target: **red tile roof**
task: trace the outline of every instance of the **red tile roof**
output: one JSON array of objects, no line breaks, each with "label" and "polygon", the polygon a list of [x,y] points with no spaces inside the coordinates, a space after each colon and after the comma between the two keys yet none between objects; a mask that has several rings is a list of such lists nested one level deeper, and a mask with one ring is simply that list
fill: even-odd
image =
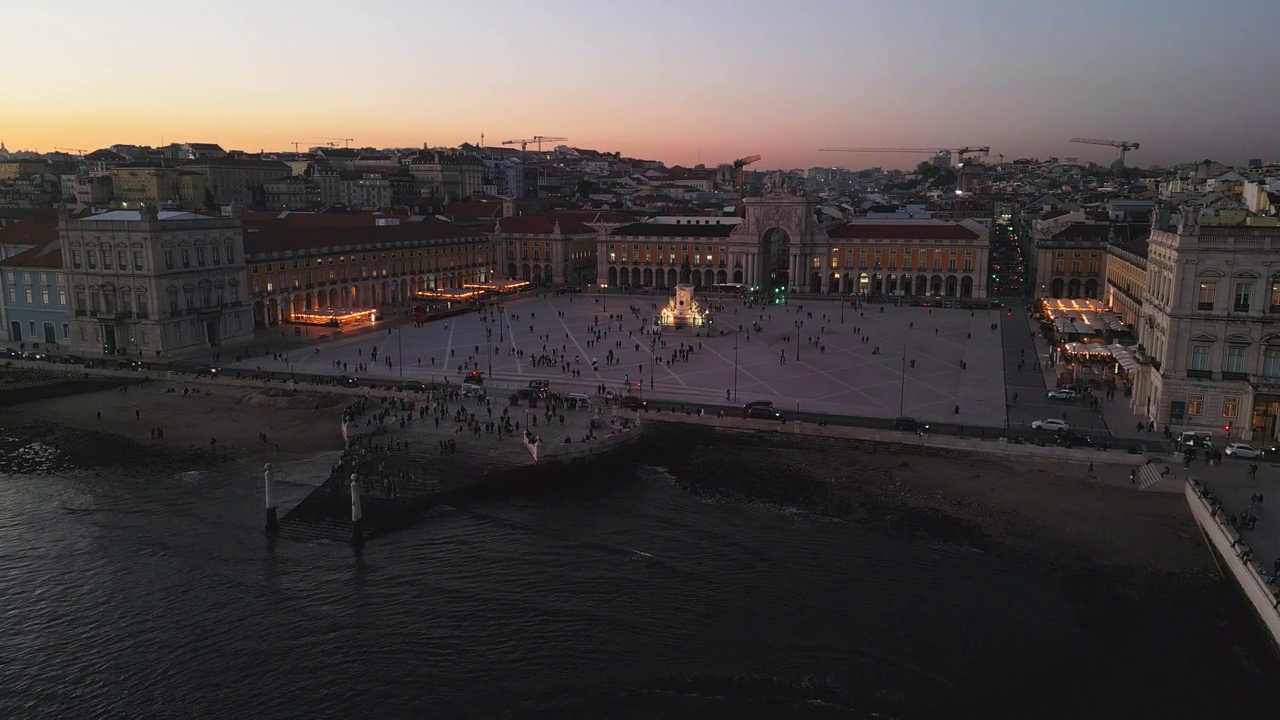
[{"label": "red tile roof", "polygon": [[377,212],[272,212],[244,211],[241,217],[242,224],[246,226],[267,226],[281,224],[293,227],[339,228],[371,227],[377,225],[377,220],[392,218],[398,219],[403,223],[408,221],[409,215]]},{"label": "red tile roof", "polygon": [[686,224],[664,223],[635,223],[616,228],[609,233],[611,237],[629,236],[646,237],[686,237],[709,238],[727,238],[738,224]]},{"label": "red tile roof", "polygon": [[40,245],[58,239],[58,224],[55,216],[47,215],[36,215],[29,219],[23,220],[7,226],[0,227],[0,244],[13,245]]},{"label": "red tile roof", "polygon": [[974,240],[982,236],[966,227],[953,223],[930,221],[905,222],[865,222],[844,224],[831,229],[828,233],[829,237],[835,239],[879,239]]},{"label": "red tile roof", "polygon": [[615,224],[636,222],[646,217],[647,213],[630,213],[615,211],[576,210],[566,210],[562,211],[554,211],[548,214],[562,221],[567,219],[589,224],[594,223]]},{"label": "red tile roof", "polygon": [[444,207],[441,214],[455,220],[480,219],[494,219],[501,215],[504,204],[500,201],[473,200],[469,201],[450,203]]},{"label": "red tile roof", "polygon": [[59,269],[63,267],[61,243],[56,237],[51,240],[0,261],[0,267],[11,268],[20,268]]},{"label": "red tile roof", "polygon": [[498,220],[497,227],[499,231],[506,234],[521,235],[549,235],[553,233],[558,223],[562,235],[579,234],[596,234],[597,231],[578,220],[569,218],[563,218],[553,215],[532,215],[516,217],[503,217]]},{"label": "red tile roof", "polygon": [[419,221],[383,226],[316,226],[291,224],[284,222],[244,227],[244,244],[246,257],[268,253],[294,251],[312,251],[323,248],[366,246],[384,243],[409,243],[471,238],[483,239],[485,234],[433,218],[424,218]]}]

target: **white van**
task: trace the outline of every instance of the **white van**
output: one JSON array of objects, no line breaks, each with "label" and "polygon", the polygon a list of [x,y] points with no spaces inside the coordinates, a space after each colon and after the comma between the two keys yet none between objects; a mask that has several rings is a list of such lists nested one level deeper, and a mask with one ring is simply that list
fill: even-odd
[{"label": "white van", "polygon": [[1188,447],[1210,447],[1212,443],[1212,434],[1207,431],[1185,431],[1180,434],[1178,441],[1179,446]]},{"label": "white van", "polygon": [[577,407],[580,409],[589,409],[591,406],[591,402],[588,395],[576,393],[570,393],[561,396],[567,400],[576,401]]}]

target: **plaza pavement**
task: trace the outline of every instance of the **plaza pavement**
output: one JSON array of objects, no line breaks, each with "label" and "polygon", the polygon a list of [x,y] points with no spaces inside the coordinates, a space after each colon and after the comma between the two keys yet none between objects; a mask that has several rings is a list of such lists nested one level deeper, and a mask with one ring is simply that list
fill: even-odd
[{"label": "plaza pavement", "polygon": [[[383,380],[460,381],[459,364],[486,372],[494,390],[523,386],[531,378],[547,378],[555,391],[593,394],[602,382],[609,390],[622,391],[625,380],[643,380],[642,396],[649,401],[718,403],[739,404],[754,400],[772,400],[779,409],[891,418],[903,414],[928,421],[1005,428],[1005,362],[999,326],[1007,320],[1003,311],[867,305],[859,312],[846,307],[842,324],[839,301],[798,299],[786,306],[748,309],[740,299],[699,298],[725,304],[709,337],[697,337],[692,330],[665,330],[657,356],[664,361],[682,344],[695,348],[689,362],[654,363],[647,336],[640,335],[640,316],[652,317],[667,295],[578,295],[521,297],[505,304],[501,329],[475,312],[414,327],[411,323],[314,343],[288,352],[287,360],[273,361],[269,356],[228,363],[224,353],[222,366],[247,370],[342,375],[334,361],[347,363],[347,374]],[[575,379],[555,366],[534,367],[530,359],[556,346],[582,376]],[[596,318],[608,336],[590,348],[588,329]],[[621,360],[610,367],[604,360],[610,348]],[[492,357],[488,356],[486,329],[492,327]],[[798,361],[795,321],[802,321]],[[358,362],[370,363],[369,372],[355,373]],[[903,352],[907,358],[905,389],[902,382]],[[523,359],[510,354],[511,347],[526,351]],[[762,326],[761,332],[748,332],[753,320]],[[371,363],[370,351],[377,347],[379,363]],[[814,336],[825,352],[805,341]],[[599,359],[599,371],[592,371],[591,359]],[[733,398],[736,353],[737,397]],[[608,314],[621,315],[621,320],[607,321]]]}]

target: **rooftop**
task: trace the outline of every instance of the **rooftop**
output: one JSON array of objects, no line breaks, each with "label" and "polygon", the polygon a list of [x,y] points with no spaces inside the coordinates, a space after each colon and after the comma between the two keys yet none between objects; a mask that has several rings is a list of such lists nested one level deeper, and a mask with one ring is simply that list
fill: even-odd
[{"label": "rooftop", "polygon": [[244,228],[244,249],[246,256],[285,252],[314,251],[323,248],[330,248],[387,244],[406,244],[455,239],[480,238],[482,234],[443,220],[423,217],[393,225],[333,226],[298,224],[285,221],[254,224]]},{"label": "rooftop", "polygon": [[[80,221],[108,222],[140,222],[142,213],[138,210],[114,210],[79,218]],[[207,220],[216,218],[191,212],[175,211],[158,211],[157,216],[160,221],[179,220]]]},{"label": "rooftop", "polygon": [[728,238],[738,224],[686,224],[638,222],[618,227],[610,232],[610,236],[669,237],[724,238]]},{"label": "rooftop", "polygon": [[597,234],[596,230],[578,220],[547,215],[529,215],[531,216],[508,217],[499,218],[497,222],[497,231],[508,234],[527,235],[533,234],[542,235],[552,235],[556,230],[558,225],[561,235],[580,234]]},{"label": "rooftop", "polygon": [[903,220],[893,219],[856,219],[833,228],[827,233],[831,239],[912,239],[935,240],[975,240],[982,237],[979,233],[959,223],[930,219]]},{"label": "rooftop", "polygon": [[0,267],[13,268],[61,269],[63,266],[61,245],[56,235],[56,224],[54,238],[22,252],[0,261]]},{"label": "rooftop", "polygon": [[43,215],[28,219],[19,221],[10,225],[0,227],[0,245],[41,245],[58,239],[58,224],[55,217]]}]

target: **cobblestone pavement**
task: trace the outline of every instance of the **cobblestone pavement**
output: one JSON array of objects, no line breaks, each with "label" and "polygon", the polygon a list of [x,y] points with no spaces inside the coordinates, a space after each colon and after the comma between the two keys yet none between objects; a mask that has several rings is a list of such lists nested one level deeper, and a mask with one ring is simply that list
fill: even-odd
[{"label": "cobblestone pavement", "polygon": [[[562,391],[592,393],[600,385],[621,391],[625,382],[643,381],[645,398],[694,402],[724,402],[727,394],[738,402],[769,399],[783,409],[889,418],[904,414],[930,421],[993,427],[1005,426],[1005,377],[1000,325],[1005,319],[1003,311],[869,305],[855,311],[833,300],[797,300],[793,305],[751,309],[738,299],[710,299],[724,304],[710,333],[667,329],[657,350],[651,352],[648,337],[640,333],[640,317],[652,317],[667,295],[580,295],[526,297],[507,303],[501,318],[472,313],[415,327],[409,323],[378,332],[322,341],[290,352],[279,362],[265,356],[223,365],[237,368],[339,374],[356,374],[357,363],[369,363],[368,377],[458,382],[461,367],[486,371],[496,387],[516,387],[531,378],[545,378]],[[537,366],[532,358],[555,348],[582,376],[574,379],[557,365]],[[681,345],[695,349],[688,362],[667,362]],[[597,343],[589,329],[597,320],[604,336]],[[605,357],[611,349],[619,360],[610,366]],[[525,351],[522,358],[510,353],[514,348]]]}]

